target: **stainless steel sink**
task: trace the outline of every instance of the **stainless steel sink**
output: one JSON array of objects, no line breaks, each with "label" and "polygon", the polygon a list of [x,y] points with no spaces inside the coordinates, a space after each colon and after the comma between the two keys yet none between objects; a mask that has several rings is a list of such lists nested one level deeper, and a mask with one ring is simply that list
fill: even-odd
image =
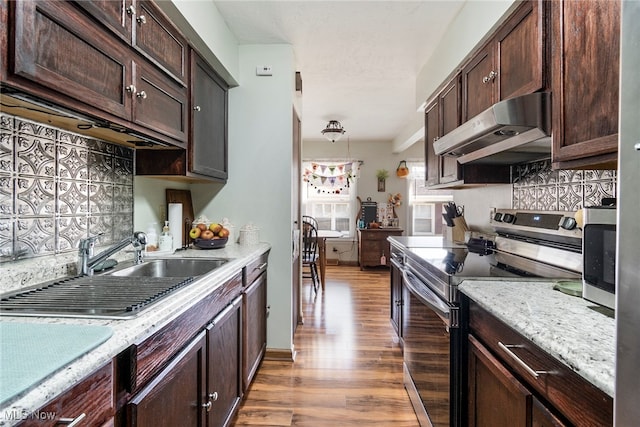
[{"label": "stainless steel sink", "polygon": [[195,277],[203,275],[225,264],[229,260],[218,258],[214,259],[194,258],[170,258],[166,259],[157,259],[146,261],[144,263],[106,273],[106,275],[121,277]]},{"label": "stainless steel sink", "polygon": [[123,319],[135,317],[147,308],[168,296],[173,292],[190,284],[203,275],[225,264],[229,260],[223,259],[181,258],[155,259],[141,264],[114,270],[93,276],[81,276],[49,282],[13,293],[0,296],[0,315],[25,316],[102,318],[113,319]]}]

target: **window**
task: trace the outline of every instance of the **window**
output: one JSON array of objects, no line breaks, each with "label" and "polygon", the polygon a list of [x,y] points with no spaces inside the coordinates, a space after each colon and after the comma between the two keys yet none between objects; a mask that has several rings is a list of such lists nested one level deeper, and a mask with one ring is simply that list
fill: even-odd
[{"label": "window", "polygon": [[410,209],[409,210],[409,217],[410,235],[441,235],[443,228],[442,224],[443,220],[440,214],[442,211],[442,204],[453,199],[451,192],[447,190],[430,190],[426,187],[425,168],[424,164],[420,163],[409,163],[410,173],[408,181],[408,189]]},{"label": "window", "polygon": [[355,236],[355,222],[357,205],[356,200],[357,193],[356,184],[357,171],[359,167],[359,162],[303,162],[303,168],[304,174],[302,192],[303,214],[314,217],[318,222],[319,230],[333,230],[342,232],[344,236]]}]

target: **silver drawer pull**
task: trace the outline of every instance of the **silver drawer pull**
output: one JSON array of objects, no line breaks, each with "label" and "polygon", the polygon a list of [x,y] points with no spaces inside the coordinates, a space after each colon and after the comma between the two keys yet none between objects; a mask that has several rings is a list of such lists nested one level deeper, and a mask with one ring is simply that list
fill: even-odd
[{"label": "silver drawer pull", "polygon": [[60,418],[57,423],[60,424],[64,424],[68,427],[74,427],[78,426],[81,421],[85,418],[86,418],[86,415],[87,414],[83,413],[78,416],[74,418]]},{"label": "silver drawer pull", "polygon": [[254,270],[258,270],[260,271],[264,269],[267,265],[267,263],[263,263],[258,266],[259,267],[254,268]]},{"label": "silver drawer pull", "polygon": [[540,374],[548,374],[548,371],[538,371],[534,370],[530,367],[523,361],[514,353],[509,348],[523,348],[523,345],[506,345],[501,342],[498,342],[498,346],[503,350],[515,361],[524,369],[531,375],[535,378],[538,378]]}]

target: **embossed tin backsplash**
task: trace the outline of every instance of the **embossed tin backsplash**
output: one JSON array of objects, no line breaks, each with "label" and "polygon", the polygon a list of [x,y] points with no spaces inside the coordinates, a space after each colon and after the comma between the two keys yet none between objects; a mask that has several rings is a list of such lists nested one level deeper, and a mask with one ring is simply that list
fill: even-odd
[{"label": "embossed tin backsplash", "polygon": [[57,254],[77,250],[79,239],[104,232],[100,240],[101,245],[118,241],[131,234],[133,225],[133,185],[134,151],[129,148],[86,137],[3,113],[0,116],[0,262],[27,257]]},{"label": "embossed tin backsplash", "polygon": [[551,161],[540,161],[513,167],[514,171],[512,203],[514,209],[523,209],[571,211],[575,211],[583,207],[600,205],[602,199],[616,197],[617,174],[615,170],[551,170]]}]

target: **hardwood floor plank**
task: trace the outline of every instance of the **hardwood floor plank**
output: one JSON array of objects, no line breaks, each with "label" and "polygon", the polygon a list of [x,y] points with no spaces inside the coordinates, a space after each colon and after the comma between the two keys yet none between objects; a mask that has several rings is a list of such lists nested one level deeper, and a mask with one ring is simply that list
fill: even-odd
[{"label": "hardwood floor plank", "polygon": [[264,360],[234,421],[235,426],[382,426],[415,427],[419,425],[402,382],[402,350],[389,322],[389,270],[361,270],[353,266],[327,266],[326,290],[316,296],[306,280],[302,292],[305,325],[298,326],[294,343],[297,354],[294,363]]}]

